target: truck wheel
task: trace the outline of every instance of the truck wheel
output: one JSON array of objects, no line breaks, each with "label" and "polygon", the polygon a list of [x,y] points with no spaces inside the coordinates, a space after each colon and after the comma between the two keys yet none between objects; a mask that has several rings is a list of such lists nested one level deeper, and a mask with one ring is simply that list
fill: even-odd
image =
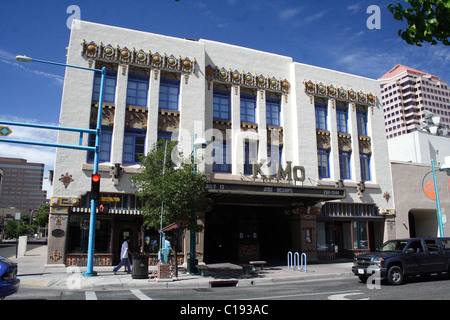
[{"label": "truck wheel", "polygon": [[404,278],[404,275],[402,270],[401,267],[397,266],[392,266],[388,271],[387,278],[388,282],[393,285],[399,285],[403,282]]},{"label": "truck wheel", "polygon": [[368,277],[364,275],[360,275],[358,276],[359,278],[362,283],[366,283],[368,278]]}]

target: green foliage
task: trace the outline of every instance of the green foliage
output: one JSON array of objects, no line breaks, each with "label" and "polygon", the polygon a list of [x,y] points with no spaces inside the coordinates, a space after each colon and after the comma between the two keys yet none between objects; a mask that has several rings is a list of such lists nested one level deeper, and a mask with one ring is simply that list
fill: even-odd
[{"label": "green foliage", "polygon": [[166,163],[164,167],[165,140],[161,138],[153,147],[151,151],[148,155],[141,158],[141,172],[132,176],[131,180],[133,187],[137,189],[136,195],[144,200],[143,217],[144,215],[144,226],[147,228],[160,229],[161,210],[162,206],[164,207],[163,216],[163,227],[173,223],[180,222],[188,224],[190,229],[198,230],[201,228],[197,224],[197,213],[203,210],[207,203],[207,198],[205,190],[205,186],[207,181],[206,176],[202,173],[194,173],[194,165],[190,163],[186,163],[179,167],[175,167],[171,155],[176,152],[176,142],[170,141],[167,142]]},{"label": "green foliage", "polygon": [[41,205],[38,210],[34,217],[35,217],[35,221],[37,225],[41,227],[45,227],[48,225],[49,213],[50,209],[50,205],[47,203]]},{"label": "green foliage", "polygon": [[411,5],[409,8],[404,8],[400,2],[388,5],[388,9],[393,15],[396,20],[402,21],[406,20],[408,27],[404,30],[398,30],[399,36],[409,44],[418,46],[422,46],[421,42],[427,42],[434,45],[441,41],[445,45],[450,45],[449,37],[450,35],[450,0],[404,0]]}]

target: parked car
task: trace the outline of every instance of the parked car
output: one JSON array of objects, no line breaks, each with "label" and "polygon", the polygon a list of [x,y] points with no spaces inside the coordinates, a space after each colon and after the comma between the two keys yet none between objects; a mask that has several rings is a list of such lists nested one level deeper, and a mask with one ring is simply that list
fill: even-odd
[{"label": "parked car", "polygon": [[20,281],[17,277],[17,263],[7,259],[0,256],[0,299],[4,299],[5,297],[13,294],[17,292],[19,287]]},{"label": "parked car", "polygon": [[382,245],[373,252],[355,256],[352,271],[361,281],[365,282],[368,278],[374,274],[394,285],[399,285],[404,281],[405,276],[424,275],[447,272],[450,276],[450,238],[413,238],[411,239],[401,239],[388,241]]}]

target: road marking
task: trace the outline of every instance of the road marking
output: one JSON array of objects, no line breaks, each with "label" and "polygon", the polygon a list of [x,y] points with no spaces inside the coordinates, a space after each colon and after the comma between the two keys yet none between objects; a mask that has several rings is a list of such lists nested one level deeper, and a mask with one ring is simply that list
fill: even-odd
[{"label": "road marking", "polygon": [[139,290],[135,289],[131,289],[133,290],[130,290],[133,294],[141,300],[154,300],[143,293]]},{"label": "road marking", "polygon": [[[356,295],[358,295],[363,294],[360,291],[359,292],[347,293],[340,294],[336,294],[328,296],[328,300],[352,300],[345,297],[347,296]],[[369,298],[363,298],[361,299],[357,299],[360,300],[369,300]]]},{"label": "road marking", "polygon": [[[20,280],[20,285],[26,286],[39,287],[43,287],[51,285],[49,284],[51,283],[43,282],[27,281]],[[20,279],[20,276],[19,277]]]},{"label": "road marking", "polygon": [[[278,296],[260,297],[252,298],[240,299],[243,300],[251,300],[270,299],[280,299],[296,297],[308,296],[321,295],[343,294],[347,293],[348,294],[353,294],[357,293],[353,290],[354,291],[343,291],[331,292],[327,292],[307,293],[303,294],[283,295]],[[361,291],[358,291],[358,295],[359,293]]]},{"label": "road marking", "polygon": [[86,300],[97,300],[97,297],[94,291],[86,291],[85,294]]}]

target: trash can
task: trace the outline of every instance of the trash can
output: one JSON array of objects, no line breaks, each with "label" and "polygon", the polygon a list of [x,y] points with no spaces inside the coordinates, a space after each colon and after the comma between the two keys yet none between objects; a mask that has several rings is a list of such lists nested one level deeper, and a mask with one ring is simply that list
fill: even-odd
[{"label": "trash can", "polygon": [[134,253],[132,255],[133,262],[132,271],[132,278],[135,279],[147,279],[148,277],[148,260],[149,256],[148,254]]}]

